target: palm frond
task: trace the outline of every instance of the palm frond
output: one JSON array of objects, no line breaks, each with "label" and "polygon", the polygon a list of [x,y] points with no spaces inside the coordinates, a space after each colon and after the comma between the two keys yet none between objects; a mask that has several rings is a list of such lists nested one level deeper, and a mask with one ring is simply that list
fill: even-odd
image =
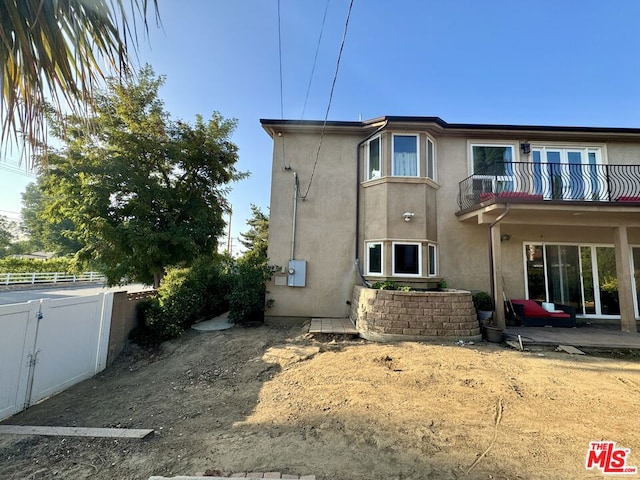
[{"label": "palm frond", "polygon": [[106,74],[127,74],[131,65],[130,52],[136,50],[138,38],[137,18],[143,18],[144,33],[148,32],[147,16],[150,2],[154,5],[156,24],[160,22],[157,0],[54,0],[0,0],[0,83],[2,90],[0,101],[0,144],[6,146],[9,141],[29,147],[46,145],[43,110],[46,101],[50,101],[56,111],[71,109],[73,113],[82,114],[92,97],[93,89]]}]

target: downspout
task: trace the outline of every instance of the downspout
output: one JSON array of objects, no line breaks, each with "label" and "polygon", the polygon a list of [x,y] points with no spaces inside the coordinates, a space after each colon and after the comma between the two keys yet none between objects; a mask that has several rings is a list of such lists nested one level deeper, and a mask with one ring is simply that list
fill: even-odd
[{"label": "downspout", "polygon": [[[364,278],[360,264],[359,257],[359,239],[360,231],[359,222],[360,200],[360,181],[361,159],[360,153],[362,145],[379,133],[388,125],[388,120],[385,120],[383,124],[376,130],[357,144],[356,151],[357,160],[356,181],[356,193],[355,238],[355,257],[354,261],[358,275],[363,286],[368,286],[368,284]],[[381,152],[382,153],[382,142],[380,142]],[[382,163],[382,154],[381,156],[380,160]]]},{"label": "downspout", "polygon": [[290,260],[295,260],[295,243],[296,233],[297,211],[297,205],[299,185],[298,176],[297,172],[294,172],[294,188],[293,207],[292,222],[292,226],[291,247]]},{"label": "downspout", "polygon": [[493,250],[492,233],[493,227],[503,220],[510,212],[510,206],[507,202],[505,211],[500,214],[490,225],[488,231],[488,244],[489,250],[490,272],[490,277],[491,297],[494,303],[494,307],[496,304],[496,286],[494,282],[494,266]]}]

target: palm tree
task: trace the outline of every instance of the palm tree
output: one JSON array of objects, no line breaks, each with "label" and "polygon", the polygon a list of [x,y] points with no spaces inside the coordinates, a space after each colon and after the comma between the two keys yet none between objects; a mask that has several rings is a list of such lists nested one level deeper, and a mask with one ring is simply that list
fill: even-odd
[{"label": "palm tree", "polygon": [[156,23],[159,23],[158,0],[51,0],[0,0],[0,81],[2,92],[0,99],[0,122],[2,129],[0,145],[12,140],[17,144],[29,146],[44,145],[45,136],[43,114],[47,98],[57,112],[67,107],[80,114],[91,99],[93,89],[107,73],[124,74],[130,69],[129,46],[136,48],[138,35],[136,19],[141,18],[145,34],[148,30],[147,18],[148,4],[153,1]]}]

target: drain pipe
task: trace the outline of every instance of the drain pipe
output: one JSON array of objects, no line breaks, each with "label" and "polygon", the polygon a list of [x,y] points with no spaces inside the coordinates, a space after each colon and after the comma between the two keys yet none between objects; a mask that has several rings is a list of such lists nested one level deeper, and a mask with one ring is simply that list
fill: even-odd
[{"label": "drain pipe", "polygon": [[490,272],[490,277],[491,297],[494,303],[494,308],[496,304],[496,287],[494,281],[494,265],[493,248],[492,235],[493,227],[503,220],[510,212],[510,206],[507,202],[505,211],[500,214],[490,225],[488,231],[488,244],[489,250]]},{"label": "drain pipe", "polygon": [[[359,243],[360,227],[359,223],[360,201],[360,182],[361,160],[361,156],[360,152],[363,144],[381,132],[388,124],[388,120],[385,120],[381,126],[357,144],[356,151],[357,164],[356,177],[356,204],[355,227],[355,257],[354,261],[356,266],[356,270],[360,278],[360,280],[363,286],[369,286],[369,285],[364,278],[360,264],[359,253]],[[382,152],[382,142],[380,142],[381,154]],[[382,154],[380,160],[382,164]]]},{"label": "drain pipe", "polygon": [[290,260],[295,260],[295,243],[296,233],[297,211],[297,207],[299,184],[298,176],[297,172],[293,172],[294,178],[294,188],[293,207],[292,222],[292,226],[291,247]]}]

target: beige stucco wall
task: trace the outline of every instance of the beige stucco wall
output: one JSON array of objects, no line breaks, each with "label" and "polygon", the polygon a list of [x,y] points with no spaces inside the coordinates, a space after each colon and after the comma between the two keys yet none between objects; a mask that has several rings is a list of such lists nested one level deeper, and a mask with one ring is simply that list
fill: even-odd
[{"label": "beige stucco wall", "polygon": [[[287,274],[276,274],[267,287],[267,297],[274,300],[274,304],[266,313],[267,317],[277,316],[296,317],[344,317],[348,316],[352,288],[356,281],[354,264],[355,246],[356,147],[360,137],[356,136],[326,134],[323,143],[310,190],[305,201],[299,198],[297,205],[295,259],[307,260],[306,287],[286,287]],[[274,157],[272,175],[269,255],[270,263],[286,268],[290,259],[294,192],[294,171],[299,175],[300,195],[304,195],[309,184],[318,146],[319,135],[289,135],[285,133],[285,157],[283,162],[281,138],[277,137],[274,143]],[[282,169],[286,165],[290,170]]]}]

